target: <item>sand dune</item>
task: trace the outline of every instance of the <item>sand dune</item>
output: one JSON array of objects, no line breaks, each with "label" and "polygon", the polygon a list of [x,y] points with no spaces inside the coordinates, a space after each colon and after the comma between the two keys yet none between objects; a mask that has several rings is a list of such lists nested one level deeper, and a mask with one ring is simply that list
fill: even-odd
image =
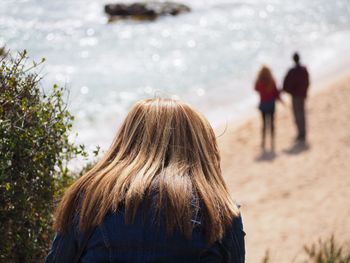
[{"label": "sand dune", "polygon": [[[276,131],[276,154],[261,154],[260,147],[260,116],[257,111],[255,116],[242,125],[238,127],[233,123],[228,126],[226,132],[218,138],[222,156],[222,167],[225,178],[233,197],[241,203],[245,226],[247,247],[247,263],[261,262],[266,250],[269,249],[271,262],[299,262],[304,258],[303,245],[312,243],[321,238],[329,238],[333,233],[340,242],[350,242],[350,74],[346,74],[328,85],[327,89],[317,89],[312,86],[313,91],[307,102],[308,114],[308,148],[293,147],[293,139],[295,135],[295,129],[288,101],[286,106],[279,105],[277,110]],[[217,129],[220,134],[222,129]]]}]

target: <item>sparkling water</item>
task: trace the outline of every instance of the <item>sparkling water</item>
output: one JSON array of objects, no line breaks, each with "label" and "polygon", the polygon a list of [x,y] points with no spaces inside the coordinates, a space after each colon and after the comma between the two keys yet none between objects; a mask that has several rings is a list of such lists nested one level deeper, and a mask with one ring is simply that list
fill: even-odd
[{"label": "sparkling water", "polygon": [[301,53],[302,62],[308,66],[313,82],[335,73],[340,68],[348,65],[350,60],[350,0],[247,0],[243,1],[227,0],[184,0],[180,1],[192,7],[193,12],[175,17],[163,17],[154,22],[124,21],[108,24],[102,8],[107,1],[95,0],[1,0],[0,17],[0,45],[4,44],[13,51],[27,49],[31,58],[38,60],[43,57],[47,58],[43,86],[47,88],[54,83],[67,87],[69,91],[69,107],[76,117],[75,130],[79,133],[78,141],[90,145],[101,145],[103,149],[107,147],[131,104],[142,98],[158,96],[175,97],[187,101],[206,114],[212,123],[216,125],[235,118],[256,107],[257,99],[253,86],[257,71],[262,64],[270,66],[279,86],[287,69],[292,65],[291,56],[296,49]]}]

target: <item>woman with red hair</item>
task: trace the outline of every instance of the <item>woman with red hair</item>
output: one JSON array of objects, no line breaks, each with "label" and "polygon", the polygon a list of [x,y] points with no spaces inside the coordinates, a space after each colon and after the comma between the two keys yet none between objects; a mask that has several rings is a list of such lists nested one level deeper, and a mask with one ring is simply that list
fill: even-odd
[{"label": "woman with red hair", "polygon": [[260,100],[259,109],[261,112],[263,124],[262,129],[262,139],[261,146],[264,152],[265,150],[266,132],[268,128],[270,129],[271,141],[271,151],[274,151],[274,138],[275,132],[274,125],[274,121],[275,103],[276,99],[280,99],[279,95],[274,78],[270,70],[267,66],[263,66],[259,72],[257,78],[255,85],[255,90],[260,94]]}]

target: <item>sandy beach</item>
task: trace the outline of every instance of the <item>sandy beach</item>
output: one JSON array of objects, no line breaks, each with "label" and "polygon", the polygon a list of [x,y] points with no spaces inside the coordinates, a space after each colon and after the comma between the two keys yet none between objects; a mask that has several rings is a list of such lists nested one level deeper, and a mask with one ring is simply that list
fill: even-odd
[{"label": "sandy beach", "polygon": [[[246,258],[248,263],[260,262],[268,249],[271,262],[300,262],[305,255],[303,249],[303,245],[315,243],[319,238],[328,239],[333,233],[339,242],[350,242],[350,112],[350,71],[334,80],[312,86],[307,102],[308,116],[308,148],[302,148],[294,147],[293,142],[296,133],[289,102],[285,94],[286,106],[278,105],[276,124],[276,154],[261,154],[260,143],[260,128],[261,122],[259,112],[244,123],[239,125],[234,123],[229,124],[224,134],[218,138],[222,156],[222,167],[225,178],[234,199],[240,202],[246,233]],[[223,132],[223,128],[217,130],[218,135]]]}]

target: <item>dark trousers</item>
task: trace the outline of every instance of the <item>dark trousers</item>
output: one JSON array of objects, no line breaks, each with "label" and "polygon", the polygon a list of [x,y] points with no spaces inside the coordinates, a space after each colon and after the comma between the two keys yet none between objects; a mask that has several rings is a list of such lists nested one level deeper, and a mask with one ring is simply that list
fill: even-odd
[{"label": "dark trousers", "polygon": [[270,129],[271,141],[271,149],[274,150],[274,112],[265,112],[261,111],[263,124],[262,129],[262,148],[265,149],[266,134],[268,129]]},{"label": "dark trousers", "polygon": [[306,138],[306,127],[305,108],[305,98],[301,97],[292,97],[292,105],[295,123],[296,123],[298,133],[297,138],[297,140],[303,140],[303,142]]}]

